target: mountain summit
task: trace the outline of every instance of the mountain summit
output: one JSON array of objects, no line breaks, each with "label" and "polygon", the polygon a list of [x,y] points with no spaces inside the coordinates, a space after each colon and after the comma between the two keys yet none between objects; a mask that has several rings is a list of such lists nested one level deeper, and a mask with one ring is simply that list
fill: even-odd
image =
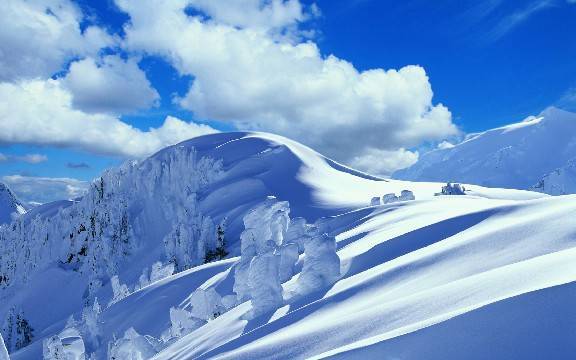
[{"label": "mountain summit", "polygon": [[576,159],[576,114],[550,106],[537,117],[531,117],[521,122],[470,135],[461,143],[449,148],[437,149],[422,155],[416,164],[408,168],[395,172],[393,178],[415,181],[452,181],[475,184],[491,187],[522,189],[534,189],[556,195],[566,191],[572,192],[576,191],[576,187],[564,187],[560,182],[566,177],[553,175],[557,169],[570,168],[570,164]]},{"label": "mountain summit", "polygon": [[12,221],[14,217],[20,215],[25,214],[26,210],[22,203],[21,203],[10,189],[4,184],[0,182],[0,225],[8,223]]}]

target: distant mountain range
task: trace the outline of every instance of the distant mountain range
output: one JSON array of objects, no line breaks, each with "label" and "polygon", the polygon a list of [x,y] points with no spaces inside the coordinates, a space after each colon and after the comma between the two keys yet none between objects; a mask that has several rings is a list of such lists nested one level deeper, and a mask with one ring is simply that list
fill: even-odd
[{"label": "distant mountain range", "polygon": [[475,184],[489,187],[527,189],[557,195],[576,193],[576,114],[555,108],[550,107],[537,116],[529,118],[521,122],[470,135],[462,142],[452,147],[437,149],[422,155],[416,164],[393,174],[393,178],[414,181],[447,181]]}]

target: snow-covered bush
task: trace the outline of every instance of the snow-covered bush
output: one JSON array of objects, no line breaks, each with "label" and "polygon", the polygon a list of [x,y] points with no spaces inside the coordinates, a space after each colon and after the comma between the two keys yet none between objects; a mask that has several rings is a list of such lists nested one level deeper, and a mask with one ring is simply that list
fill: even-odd
[{"label": "snow-covered bush", "polygon": [[200,327],[206,323],[206,321],[193,317],[190,312],[184,309],[172,307],[170,310],[170,316],[171,326],[167,334],[163,335],[164,340],[169,340],[175,338],[179,338],[187,334]]},{"label": "snow-covered bush", "polygon": [[447,183],[446,185],[442,187],[441,195],[465,195],[465,189],[461,184],[455,183]]},{"label": "snow-covered bush", "polygon": [[395,193],[388,193],[383,196],[383,204],[388,204],[393,203],[399,201],[399,199],[396,195]]},{"label": "snow-covered bush", "polygon": [[299,256],[299,249],[297,244],[293,243],[288,243],[276,249],[276,254],[280,257],[279,268],[279,280],[281,284],[291,279],[295,272],[295,265],[298,260]]},{"label": "snow-covered bush", "polygon": [[400,196],[398,196],[394,193],[389,193],[384,195],[382,199],[383,200],[383,204],[388,204],[403,201],[408,201],[415,200],[415,197],[412,191],[406,190],[402,190]]},{"label": "snow-covered bush", "polygon": [[84,339],[87,344],[92,348],[96,348],[100,345],[101,331],[100,320],[101,308],[97,298],[95,298],[92,306],[87,306],[83,308],[82,315],[82,319],[81,330],[84,335]]},{"label": "snow-covered bush", "polygon": [[0,335],[0,360],[10,360],[10,359],[7,348],[6,348],[1,332]]},{"label": "snow-covered bush", "polygon": [[279,307],[283,304],[282,289],[279,274],[280,257],[270,252],[258,255],[252,259],[248,278],[248,283],[250,290],[252,309],[248,317],[253,318],[259,315]]},{"label": "snow-covered bush", "polygon": [[193,292],[190,297],[190,304],[192,308],[190,312],[192,317],[203,320],[209,320],[218,317],[221,313],[225,311],[225,307],[223,305],[221,296],[212,287],[206,290],[202,289],[198,289]]},{"label": "snow-covered bush", "polygon": [[[246,316],[250,318],[264,313],[282,305],[283,301],[281,283],[291,278],[294,271],[294,265],[298,258],[298,244],[287,240],[294,239],[307,230],[300,221],[292,223],[289,217],[289,204],[284,201],[278,201],[275,197],[270,197],[246,214],[243,219],[245,228],[241,235],[241,258],[235,267],[235,274],[234,291],[239,302],[250,299],[252,303],[252,311]],[[291,233],[287,232],[290,224],[294,224],[295,228]]]},{"label": "snow-covered bush", "polygon": [[84,342],[79,331],[76,328],[72,317],[68,322],[64,330],[58,334],[50,337],[43,341],[43,360],[85,360],[86,358]]},{"label": "snow-covered bush", "polygon": [[108,355],[108,360],[142,360],[149,359],[158,353],[161,345],[159,341],[150,336],[145,336],[141,335],[133,328],[129,328],[125,333],[123,337],[114,341],[109,344]]},{"label": "snow-covered bush", "polygon": [[22,309],[18,309],[15,307],[11,307],[7,314],[1,332],[4,337],[5,345],[8,351],[12,352],[23,348],[31,343],[34,337],[34,330],[31,326],[26,318]]},{"label": "snow-covered bush", "polygon": [[408,201],[415,200],[415,197],[412,191],[406,190],[402,190],[400,195],[399,198],[400,201]]},{"label": "snow-covered bush", "polygon": [[371,199],[370,206],[377,206],[381,204],[380,197],[374,197]]},{"label": "snow-covered bush", "polygon": [[302,270],[297,281],[297,292],[303,295],[331,285],[340,277],[340,259],[336,253],[336,243],[335,238],[323,233],[309,239],[305,243],[304,262]]},{"label": "snow-covered bush", "polygon": [[142,288],[146,287],[150,284],[163,279],[170,276],[174,273],[175,269],[175,265],[171,262],[164,264],[158,260],[157,262],[153,263],[150,272],[147,267],[143,269],[142,273],[139,278],[138,282],[135,286],[135,291]]},{"label": "snow-covered bush", "polygon": [[130,291],[128,288],[126,284],[121,284],[118,275],[114,275],[111,279],[111,285],[113,293],[113,297],[110,302],[108,306],[110,306],[115,303],[125,298],[129,295],[130,295]]}]

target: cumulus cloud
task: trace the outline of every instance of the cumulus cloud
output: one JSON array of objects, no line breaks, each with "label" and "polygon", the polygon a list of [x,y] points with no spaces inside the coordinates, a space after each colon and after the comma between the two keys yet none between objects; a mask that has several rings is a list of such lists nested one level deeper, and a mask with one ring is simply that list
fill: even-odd
[{"label": "cumulus cloud", "polygon": [[361,71],[345,60],[321,54],[316,44],[310,41],[293,43],[279,40],[250,26],[242,27],[228,25],[231,21],[218,22],[224,15],[219,15],[210,20],[186,12],[188,2],[175,0],[166,2],[160,8],[153,0],[117,0],[117,5],[131,17],[125,28],[126,37],[124,45],[128,49],[164,56],[182,75],[191,75],[194,79],[191,88],[179,101],[181,106],[192,111],[199,118],[232,122],[238,128],[275,132],[296,139],[340,161],[350,164],[354,159],[371,156],[374,149],[390,151],[413,146],[424,140],[441,140],[457,132],[447,108],[432,102],[433,93],[428,77],[421,66],[407,66],[397,70],[376,69]]},{"label": "cumulus cloud", "polygon": [[160,97],[156,90],[152,87],[145,74],[138,66],[135,59],[124,60],[117,55],[110,55],[98,60],[90,57],[72,63],[68,73],[63,80],[63,84],[68,88],[73,95],[73,104],[76,108],[88,112],[128,113],[148,108],[158,103]]},{"label": "cumulus cloud", "polygon": [[49,158],[45,155],[41,154],[36,154],[14,155],[8,155],[0,153],[0,162],[7,161],[18,161],[25,162],[31,164],[36,164],[47,161],[48,159]]},{"label": "cumulus cloud", "polygon": [[71,93],[64,88],[59,80],[27,80],[14,83],[0,83],[0,142],[11,143],[25,143],[76,148],[102,154],[106,154],[139,157],[151,154],[161,148],[196,136],[216,132],[211,127],[187,122],[168,116],[161,127],[142,131],[131,126],[112,115],[100,114],[89,114],[73,108]]},{"label": "cumulus cloud", "polygon": [[0,80],[12,80],[25,78],[48,77],[61,70],[65,61],[74,57],[79,57],[96,54],[101,48],[115,45],[116,40],[100,28],[95,26],[89,26],[82,30],[80,25],[84,18],[82,13],[70,0],[32,0],[28,1],[14,0],[1,0],[0,5],[0,59]]},{"label": "cumulus cloud", "polygon": [[388,176],[396,170],[406,168],[417,162],[419,156],[418,152],[412,152],[402,148],[397,150],[383,150],[374,148],[370,148],[361,155],[353,158],[350,164],[351,166],[365,171],[372,174],[384,176]]},{"label": "cumulus cloud", "polygon": [[1,180],[23,201],[29,203],[45,203],[57,200],[69,199],[73,199],[83,195],[87,190],[89,186],[89,182],[79,180],[70,178],[59,178],[37,177],[13,175],[3,176]]},{"label": "cumulus cloud", "polygon": [[273,0],[269,1],[255,0],[222,0],[218,1],[210,0],[191,0],[189,4],[196,9],[204,13],[217,22],[240,27],[249,27],[267,30],[285,28],[303,21],[311,16],[315,16],[318,10],[315,4],[309,8],[310,12],[305,11],[304,6],[297,0]]}]

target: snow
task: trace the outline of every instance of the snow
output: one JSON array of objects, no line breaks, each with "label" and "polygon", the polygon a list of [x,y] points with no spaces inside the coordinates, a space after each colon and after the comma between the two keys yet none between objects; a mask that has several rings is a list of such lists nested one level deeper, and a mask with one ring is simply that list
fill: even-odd
[{"label": "snow", "polygon": [[[60,349],[59,344],[71,344],[74,355],[83,351],[86,358],[188,359],[195,358],[379,358],[386,354],[403,358],[525,358],[537,338],[539,343],[538,354],[562,355],[559,338],[565,341],[567,350],[574,348],[568,340],[576,327],[572,312],[576,275],[576,223],[576,195],[553,197],[537,192],[491,188],[466,184],[464,196],[435,196],[446,183],[380,179],[346,168],[293,141],[275,135],[256,133],[225,133],[200,137],[166,149],[143,161],[128,163],[104,175],[104,186],[97,180],[83,200],[43,205],[25,214],[0,232],[0,273],[10,273],[9,281],[0,285],[0,320],[13,308],[33,327],[32,344],[11,353],[12,360],[40,359],[46,348]],[[217,245],[216,227],[225,220],[226,258],[204,264],[204,253]],[[390,193],[399,200],[368,207],[368,199]],[[545,119],[507,130],[510,134],[547,123]],[[532,314],[549,300],[558,305]],[[546,319],[558,319],[562,326],[555,330]],[[81,255],[85,237],[88,257]],[[66,262],[70,253],[79,261]],[[549,330],[532,333],[542,325]],[[14,245],[30,246],[27,252]],[[491,329],[504,329],[500,334]]]},{"label": "snow", "polygon": [[11,190],[4,184],[0,182],[0,225],[9,223],[15,218],[27,212],[24,206],[17,198]]},{"label": "snow", "polygon": [[[545,176],[568,166],[572,162],[576,153],[576,114],[555,108],[551,106],[537,117],[530,118],[522,122],[471,135],[465,141],[450,148],[438,149],[421,155],[417,163],[406,169],[400,170],[393,174],[393,178],[414,181],[429,181],[458,182],[492,187],[522,189],[533,189]],[[576,192],[571,175],[549,175],[545,186],[540,186],[538,190],[554,195]]]},{"label": "snow", "polygon": [[10,358],[4,342],[2,335],[0,333],[0,360],[10,360]]}]

